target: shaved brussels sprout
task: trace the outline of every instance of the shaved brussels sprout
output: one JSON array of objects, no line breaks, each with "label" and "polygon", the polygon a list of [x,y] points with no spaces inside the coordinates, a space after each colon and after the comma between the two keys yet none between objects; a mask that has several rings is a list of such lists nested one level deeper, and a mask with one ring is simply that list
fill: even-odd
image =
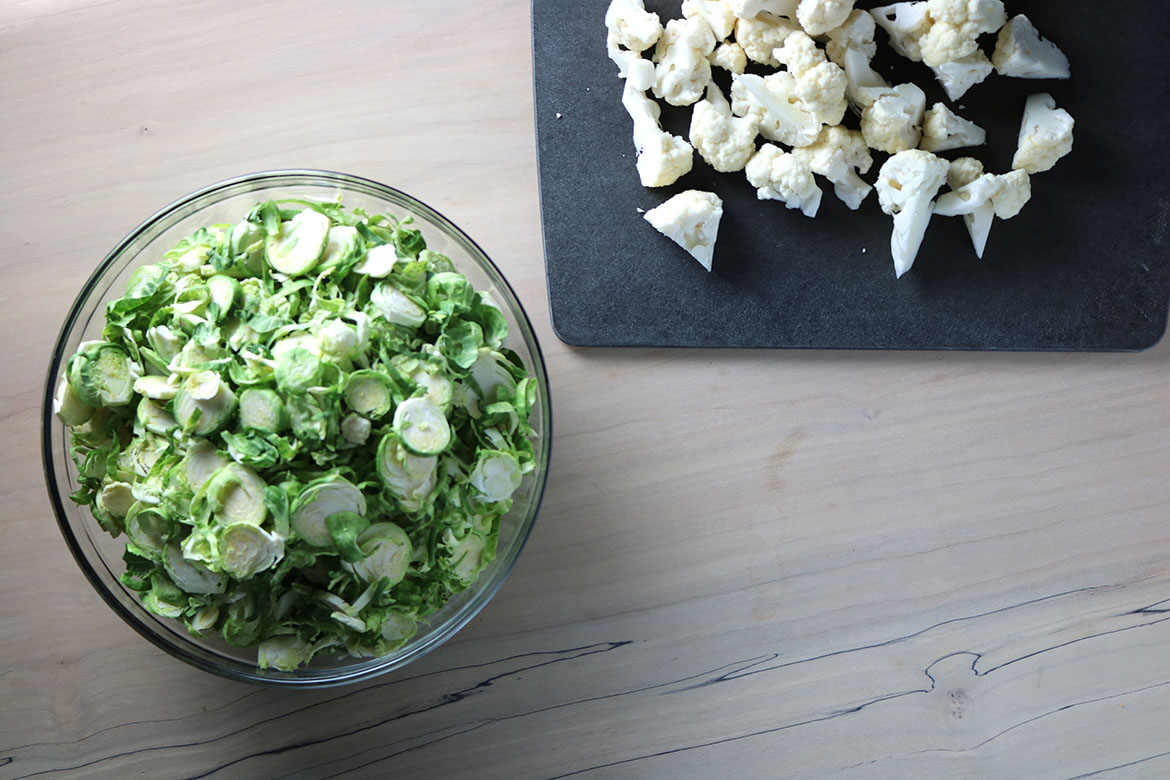
[{"label": "shaved brussels sprout", "polygon": [[261,202],[234,222],[196,230],[151,264],[134,271],[122,297],[108,303],[102,339],[82,343],[67,363],[53,398],[53,412],[68,429],[79,485],[73,499],[88,506],[101,529],[126,539],[122,580],[155,616],[181,621],[193,636],[218,636],[231,645],[256,648],[259,668],[293,672],[323,652],[372,657],[394,651],[414,636],[424,620],[473,583],[494,558],[499,523],[523,477],[535,467],[529,418],[537,391],[525,368],[507,348],[505,316],[407,222],[323,201]]}]

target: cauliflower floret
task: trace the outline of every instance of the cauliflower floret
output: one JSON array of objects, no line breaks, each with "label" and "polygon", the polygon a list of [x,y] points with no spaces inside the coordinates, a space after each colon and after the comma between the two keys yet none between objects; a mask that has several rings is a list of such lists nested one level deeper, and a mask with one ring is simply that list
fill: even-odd
[{"label": "cauliflower floret", "polygon": [[992,59],[996,71],[1001,75],[1020,78],[1057,79],[1069,79],[1071,74],[1068,58],[1055,44],[1042,37],[1029,19],[1022,14],[1011,18],[1000,30]]},{"label": "cauliflower floret", "polygon": [[610,58],[619,67],[619,76],[623,78],[637,90],[644,91],[652,87],[655,79],[655,68],[652,62],[643,58],[641,54],[621,47],[617,37],[611,34],[607,38],[607,47]]},{"label": "cauliflower floret", "polygon": [[746,164],[745,173],[751,185],[757,188],[757,198],[783,201],[789,209],[800,209],[807,217],[815,217],[821,201],[822,193],[810,168],[794,155],[785,152],[774,144],[764,144]]},{"label": "cauliflower floret", "polygon": [[685,140],[661,130],[658,119],[660,114],[660,107],[642,91],[635,88],[627,78],[621,101],[634,122],[633,139],[637,154],[636,168],[642,185],[648,187],[659,187],[671,184],[691,170],[693,165],[693,149]]},{"label": "cauliflower floret", "polygon": [[750,60],[774,67],[779,67],[780,63],[773,55],[774,50],[782,46],[788,35],[800,29],[796,24],[787,19],[765,14],[758,17],[740,18],[736,21],[735,39],[742,47]]},{"label": "cauliflower floret", "polygon": [[795,79],[794,95],[820,122],[832,125],[841,123],[847,106],[845,95],[847,80],[845,73],[839,66],[827,60],[824,53],[806,33],[799,31],[789,35],[784,44],[774,52],[775,58],[786,66]]},{"label": "cauliflower floret", "polygon": [[773,15],[786,17],[794,20],[799,0],[727,0],[734,14],[741,19],[752,19],[765,12]]},{"label": "cauliflower floret", "polygon": [[645,10],[643,0],[612,0],[606,11],[605,23],[610,32],[622,46],[632,51],[640,52],[653,46],[658,40],[663,31],[658,15]]},{"label": "cauliflower floret", "polygon": [[[1017,215],[1030,198],[1031,193],[1029,173],[1021,170],[1015,170],[1003,175],[980,174],[961,185],[956,187],[949,172],[947,178],[953,190],[939,197],[934,208],[934,213],[943,216],[963,216],[977,256],[982,257],[994,218],[1008,219]],[[963,179],[975,170],[973,166],[963,174]]]},{"label": "cauliflower floret", "polygon": [[717,47],[708,58],[711,64],[735,74],[741,74],[745,72],[747,64],[746,52],[738,42],[724,42]]},{"label": "cauliflower floret", "polygon": [[825,34],[843,24],[853,10],[854,0],[801,0],[796,10],[797,19],[807,33],[814,36]]},{"label": "cauliflower floret", "polygon": [[705,161],[717,171],[726,173],[742,170],[750,157],[756,152],[755,139],[758,133],[758,120],[753,116],[738,118],[732,114],[731,106],[716,84],[712,83],[707,87],[706,99],[696,103],[693,109],[689,135],[691,143]]},{"label": "cauliflower floret", "polygon": [[933,207],[932,200],[940,187],[946,181],[948,162],[926,151],[912,149],[894,154],[881,167],[876,185],[880,206],[884,212],[893,216],[894,226],[891,238],[891,250],[896,276],[900,277],[913,265],[930,220]]},{"label": "cauliflower floret", "polygon": [[936,103],[926,112],[923,124],[923,132],[920,148],[927,151],[937,152],[972,146],[982,146],[986,140],[986,131],[974,123],[958,116],[942,103]]},{"label": "cauliflower floret", "polygon": [[767,139],[794,147],[805,146],[815,142],[822,124],[796,97],[796,81],[793,75],[786,71],[779,71],[764,77],[753,74],[734,75],[731,91],[733,112],[738,116],[754,116],[758,121],[760,134]]},{"label": "cauliflower floret", "polygon": [[716,41],[711,29],[702,18],[697,16],[686,19],[674,19],[669,21],[657,45],[654,58],[656,62],[654,95],[675,106],[690,105],[700,98],[711,79],[711,65],[707,58],[714,50]]},{"label": "cauliflower floret", "polygon": [[847,78],[846,99],[855,106],[865,106],[863,89],[885,89],[889,87],[889,83],[872,69],[871,61],[876,52],[876,44],[874,38],[876,26],[873,17],[865,11],[855,9],[842,25],[829,32],[826,49],[829,59],[842,68]]},{"label": "cauliflower floret", "polygon": [[723,212],[721,199],[713,193],[687,189],[644,214],[644,218],[657,230],[672,240],[688,252],[710,272],[719,224]]},{"label": "cauliflower floret", "polygon": [[932,22],[929,28],[918,40],[923,62],[929,66],[935,66],[969,57],[978,49],[977,37],[982,33],[995,32],[1003,26],[1005,19],[1003,0],[926,0],[928,14]]},{"label": "cauliflower floret", "polygon": [[716,38],[721,41],[727,38],[733,33],[736,17],[727,0],[684,0],[680,9],[684,17],[700,16],[706,21]]},{"label": "cauliflower floret", "polygon": [[951,161],[947,174],[947,184],[950,189],[956,190],[975,180],[984,173],[984,167],[982,162],[976,158],[970,157],[961,157]]},{"label": "cauliflower floret", "polygon": [[792,154],[807,165],[813,172],[825,176],[834,186],[835,194],[852,210],[857,210],[872,189],[857,173],[867,173],[872,164],[872,157],[860,132],[837,125],[824,127],[814,144],[792,150]]},{"label": "cauliflower floret", "polygon": [[1072,151],[1074,120],[1066,110],[1056,108],[1055,100],[1048,93],[1038,93],[1030,96],[1027,100],[1020,129],[1018,147],[1012,162],[1012,169],[1021,169],[1033,174],[1050,170],[1060,158]]},{"label": "cauliflower floret", "polygon": [[973,86],[983,81],[989,76],[993,69],[992,63],[982,50],[976,50],[974,54],[961,59],[943,63],[931,68],[940,84],[944,89],[949,99],[958,100]]},{"label": "cauliflower floret", "polygon": [[916,148],[921,138],[921,125],[925,111],[925,94],[917,85],[906,83],[881,92],[862,112],[861,130],[868,147],[892,154]]},{"label": "cauliflower floret", "polygon": [[915,2],[900,2],[872,9],[870,12],[875,22],[885,30],[889,36],[891,46],[902,56],[913,61],[922,61],[922,55],[918,40],[931,28],[931,19],[928,14],[926,0],[919,0]]}]

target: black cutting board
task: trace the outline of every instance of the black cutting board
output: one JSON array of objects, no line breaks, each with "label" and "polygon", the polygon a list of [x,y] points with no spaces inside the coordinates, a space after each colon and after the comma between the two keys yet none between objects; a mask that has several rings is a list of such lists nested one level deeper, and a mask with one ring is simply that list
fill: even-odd
[{"label": "black cutting board", "polygon": [[[645,189],[637,181],[630,119],[620,103],[622,84],[605,52],[605,1],[533,0],[534,85],[544,246],[552,322],[559,338],[573,345],[624,346],[1055,350],[1141,350],[1156,344],[1166,329],[1170,290],[1170,132],[1168,128],[1170,1],[1150,0],[1069,3],[1065,0],[1007,0],[1008,14],[1024,13],[1071,58],[1073,78],[1067,81],[1009,79],[994,73],[955,104],[948,101],[927,67],[894,55],[879,28],[876,68],[893,83],[912,80],[927,92],[928,106],[940,100],[989,131],[986,147],[944,153],[949,158],[970,154],[983,160],[989,173],[1009,171],[1025,99],[1034,92],[1048,91],[1076,120],[1074,151],[1049,171],[1032,177],[1033,198],[1014,220],[996,220],[982,261],[975,256],[961,218],[934,217],[912,271],[895,280],[889,249],[891,218],[881,212],[874,192],[856,213],[842,205],[822,179],[825,196],[818,216],[811,220],[775,201],[760,201],[742,174],[717,174],[696,155],[694,170],[669,188]],[[684,189],[713,190],[725,201],[712,273],[646,223],[641,214]],[[663,106],[662,125],[685,138],[691,109]],[[645,1],[664,20],[681,16],[678,2]],[[886,155],[874,152],[871,184]],[[716,68],[717,80],[727,93],[727,74]],[[982,45],[990,54],[995,36],[983,36]]]}]

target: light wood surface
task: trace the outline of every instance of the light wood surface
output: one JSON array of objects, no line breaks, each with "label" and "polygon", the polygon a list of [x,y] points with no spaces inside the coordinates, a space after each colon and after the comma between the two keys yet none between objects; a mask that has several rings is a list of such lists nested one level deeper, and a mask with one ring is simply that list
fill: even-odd
[{"label": "light wood surface", "polygon": [[[201,2],[126,0],[10,0],[0,6],[0,333],[0,777],[757,778],[1140,778],[1170,775],[1170,343],[1133,355],[638,351],[571,349],[556,339],[549,323],[542,256],[532,110],[529,8],[524,0]],[[96,261],[147,214],[191,190],[229,176],[281,166],[343,170],[396,185],[433,205],[476,238],[507,274],[534,320],[549,363],[556,431],[547,499],[527,549],[497,598],[453,640],[412,665],[365,685],[289,693],[220,680],[168,657],[127,628],[93,593],[64,546],[47,502],[38,453],[43,376],[61,317]]]}]

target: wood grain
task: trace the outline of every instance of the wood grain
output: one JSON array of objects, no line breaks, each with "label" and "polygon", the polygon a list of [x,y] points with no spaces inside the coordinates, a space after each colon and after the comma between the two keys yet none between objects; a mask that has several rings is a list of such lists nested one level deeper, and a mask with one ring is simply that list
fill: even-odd
[{"label": "wood grain", "polygon": [[[1170,344],[1136,355],[812,353],[571,349],[555,339],[548,321],[535,170],[528,5],[521,0],[255,3],[56,0],[8,3],[0,11],[0,234],[6,238],[0,318],[0,778],[79,777],[807,778],[1163,777],[1170,772]],[[474,236],[503,269],[533,318],[550,367],[556,436],[547,499],[528,547],[499,595],[455,639],[405,669],[361,686],[297,693],[243,686],[192,670],[143,641],[100,603],[69,556],[51,515],[37,458],[44,369],[61,318],[94,263],[139,220],[188,191],[231,175],[280,166],[329,167],[388,182],[429,202]]]}]

